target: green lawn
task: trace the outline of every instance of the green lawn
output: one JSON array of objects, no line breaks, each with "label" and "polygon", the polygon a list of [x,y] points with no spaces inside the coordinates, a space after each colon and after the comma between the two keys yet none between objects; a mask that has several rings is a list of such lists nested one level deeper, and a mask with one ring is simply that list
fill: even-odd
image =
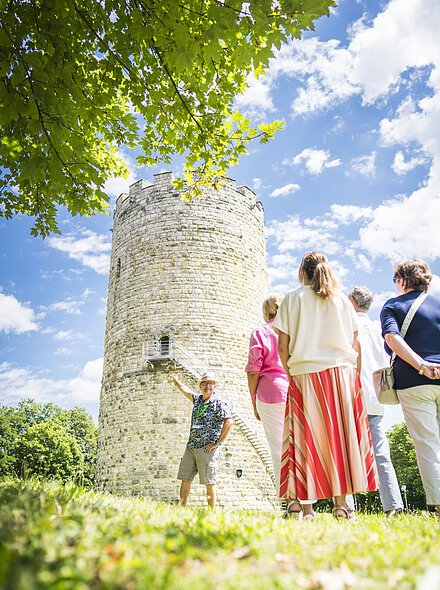
[{"label": "green lawn", "polygon": [[197,590],[218,589],[303,589],[318,590],[397,589],[438,590],[440,586],[440,522],[431,515],[406,515],[388,522],[383,516],[360,515],[358,522],[337,522],[328,514],[319,514],[313,523],[282,520],[281,515],[248,511],[207,511],[202,509],[182,508],[150,501],[85,491],[73,486],[27,481],[6,480],[0,483],[0,587],[8,590],[59,589],[167,589]]}]

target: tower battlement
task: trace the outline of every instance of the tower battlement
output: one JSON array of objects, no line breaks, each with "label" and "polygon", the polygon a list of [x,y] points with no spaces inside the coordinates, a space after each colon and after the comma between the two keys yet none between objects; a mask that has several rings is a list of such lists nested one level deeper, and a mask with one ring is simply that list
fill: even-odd
[{"label": "tower battlement", "polygon": [[[153,183],[143,179],[140,179],[129,186],[129,193],[122,193],[116,200],[116,210],[121,207],[124,202],[128,199],[134,200],[144,195],[146,190],[152,192],[158,189],[162,189],[167,186],[172,193],[179,194],[174,189],[172,182],[175,178],[172,172],[167,171],[159,173],[153,175]],[[228,177],[222,179],[222,185],[230,187],[251,201],[256,199],[256,195],[254,191],[248,187],[244,185],[237,187],[235,179],[227,178]],[[261,203],[258,204],[262,207]]]}]

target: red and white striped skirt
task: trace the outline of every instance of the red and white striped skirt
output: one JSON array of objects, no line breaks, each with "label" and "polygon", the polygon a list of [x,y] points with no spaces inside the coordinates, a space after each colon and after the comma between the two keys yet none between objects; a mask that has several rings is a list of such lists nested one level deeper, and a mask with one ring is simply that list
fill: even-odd
[{"label": "red and white striped skirt", "polygon": [[348,367],[335,367],[316,373],[298,375],[290,378],[285,417],[281,463],[280,498],[302,500],[328,498],[348,493],[375,491],[378,487],[378,479],[367,415],[361,390],[359,375],[356,369]]}]

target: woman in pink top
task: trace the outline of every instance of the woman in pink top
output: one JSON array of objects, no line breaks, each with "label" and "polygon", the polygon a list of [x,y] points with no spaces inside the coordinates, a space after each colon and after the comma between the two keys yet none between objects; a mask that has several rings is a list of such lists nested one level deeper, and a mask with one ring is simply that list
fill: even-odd
[{"label": "woman in pink top", "polygon": [[278,338],[273,330],[272,325],[282,298],[277,295],[269,295],[263,304],[263,316],[266,323],[253,331],[250,339],[249,358],[245,370],[247,374],[249,390],[251,396],[255,417],[262,422],[270,449],[271,453],[276,485],[278,491],[280,479],[281,453],[286,398],[289,382],[279,357],[278,350]]}]

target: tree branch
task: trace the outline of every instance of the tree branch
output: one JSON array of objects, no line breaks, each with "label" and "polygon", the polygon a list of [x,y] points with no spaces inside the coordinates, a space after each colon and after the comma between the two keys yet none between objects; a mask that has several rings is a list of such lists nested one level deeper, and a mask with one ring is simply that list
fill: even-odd
[{"label": "tree branch", "polygon": [[204,134],[204,129],[194,115],[188,106],[181,93],[173,77],[166,64],[165,64],[157,47],[153,45],[151,48],[157,56],[160,64],[164,70],[174,89],[185,110],[188,114],[191,119],[199,129]]}]

